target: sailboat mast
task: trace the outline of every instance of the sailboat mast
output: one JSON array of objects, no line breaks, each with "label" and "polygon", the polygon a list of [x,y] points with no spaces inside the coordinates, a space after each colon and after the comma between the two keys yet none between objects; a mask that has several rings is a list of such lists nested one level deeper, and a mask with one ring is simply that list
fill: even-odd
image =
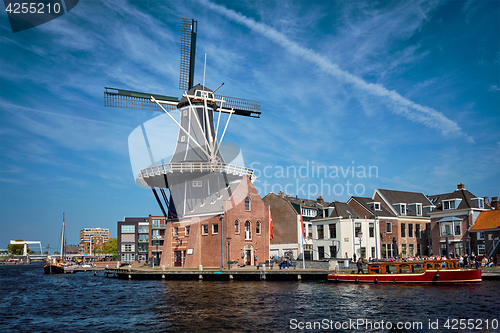
[{"label": "sailboat mast", "polygon": [[61,251],[61,260],[63,260],[65,252],[65,240],[64,242],[65,234],[65,213],[63,213],[63,223],[62,234]]}]

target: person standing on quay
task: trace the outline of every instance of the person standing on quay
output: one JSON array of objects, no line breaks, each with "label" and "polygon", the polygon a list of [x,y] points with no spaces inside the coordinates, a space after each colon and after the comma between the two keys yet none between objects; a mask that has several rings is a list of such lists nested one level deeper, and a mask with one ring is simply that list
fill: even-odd
[{"label": "person standing on quay", "polygon": [[358,269],[357,275],[358,274],[360,273],[361,270],[361,274],[364,274],[363,268],[363,264],[361,256],[356,264]]}]

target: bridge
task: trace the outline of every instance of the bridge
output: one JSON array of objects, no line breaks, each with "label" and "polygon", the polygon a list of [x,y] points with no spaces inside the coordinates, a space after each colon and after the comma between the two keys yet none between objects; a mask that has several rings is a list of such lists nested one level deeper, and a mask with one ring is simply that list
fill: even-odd
[{"label": "bridge", "polygon": [[41,242],[39,241],[18,241],[12,240],[11,239],[10,244],[24,245],[23,254],[23,256],[27,256],[28,254],[27,252],[28,244],[38,244],[40,247],[40,252],[41,256],[43,254]]}]

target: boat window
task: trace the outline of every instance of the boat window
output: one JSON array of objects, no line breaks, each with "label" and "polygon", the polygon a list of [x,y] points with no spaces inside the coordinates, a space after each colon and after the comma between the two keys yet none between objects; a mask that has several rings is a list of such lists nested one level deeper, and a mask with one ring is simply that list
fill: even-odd
[{"label": "boat window", "polygon": [[450,265],[450,268],[456,268],[456,262],[452,262]]},{"label": "boat window", "polygon": [[434,266],[435,269],[440,269],[440,264],[438,263],[437,262]]},{"label": "boat window", "polygon": [[415,273],[423,273],[423,265],[421,264],[415,264],[413,265],[412,266],[412,272]]},{"label": "boat window", "polygon": [[427,263],[427,269],[432,269],[433,268],[433,264],[431,263]]},{"label": "boat window", "polygon": [[400,269],[399,272],[402,273],[410,273],[410,266],[406,264],[402,264],[404,265],[400,265]]},{"label": "boat window", "polygon": [[386,273],[397,273],[397,266],[395,265],[387,265],[386,268]]},{"label": "boat window", "polygon": [[446,268],[446,264],[444,261],[442,264],[442,268],[445,269]]},{"label": "boat window", "polygon": [[381,267],[379,266],[371,266],[370,268],[370,272],[373,273],[381,274]]}]

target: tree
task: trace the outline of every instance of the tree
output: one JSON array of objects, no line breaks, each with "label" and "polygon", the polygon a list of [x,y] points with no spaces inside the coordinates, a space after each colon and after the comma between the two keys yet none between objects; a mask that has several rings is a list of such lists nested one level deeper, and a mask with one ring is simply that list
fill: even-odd
[{"label": "tree", "polygon": [[111,238],[103,245],[103,249],[102,252],[106,254],[111,254],[116,255],[117,253],[117,238]]},{"label": "tree", "polygon": [[[9,244],[7,247],[8,252],[14,255],[22,255],[24,250],[24,244]],[[27,250],[29,254],[31,250],[30,251],[29,247],[28,246]],[[21,242],[24,240],[19,239],[15,241],[19,241]]]}]

